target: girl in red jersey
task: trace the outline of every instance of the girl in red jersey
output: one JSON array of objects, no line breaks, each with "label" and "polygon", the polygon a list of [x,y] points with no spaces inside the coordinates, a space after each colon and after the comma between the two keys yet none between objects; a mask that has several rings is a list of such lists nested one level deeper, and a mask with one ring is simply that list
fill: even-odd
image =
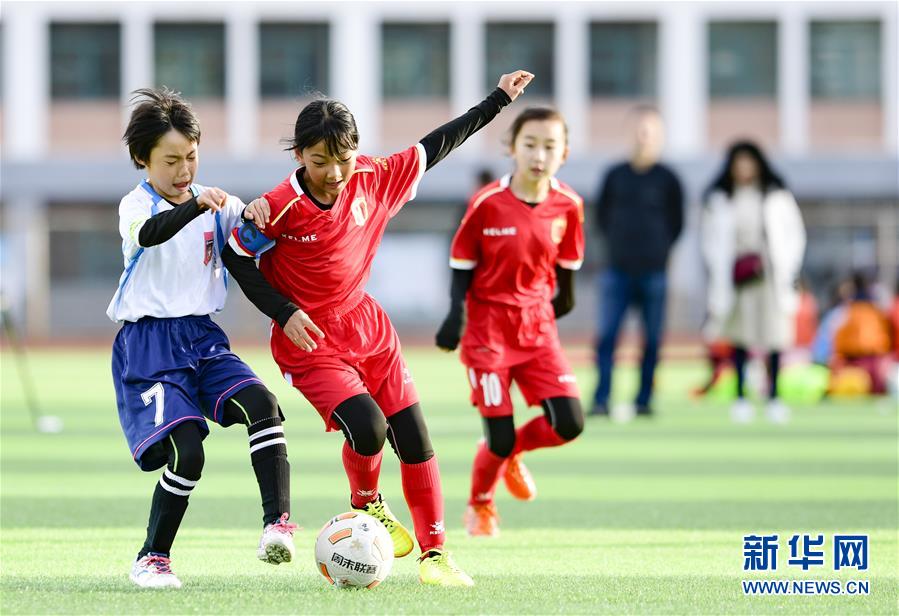
[{"label": "girl in red jersey", "polygon": [[[511,128],[511,152],[515,165],[513,173],[487,185],[474,195],[452,243],[450,263],[452,269],[451,308],[435,339],[438,347],[451,352],[461,343],[461,360],[468,370],[472,402],[482,414],[486,440],[479,445],[474,461],[470,497],[464,521],[471,536],[497,536],[499,529],[493,491],[501,474],[514,498],[531,501],[536,495],[535,485],[521,458],[523,452],[567,443],[582,433],[584,422],[575,378],[561,348],[555,321],[573,308],[573,272],[581,267],[584,247],[582,198],[553,176],[568,157],[567,128],[562,116],[551,108],[528,108],[516,118]],[[542,405],[543,414],[515,430],[509,390],[515,380],[528,405]]]},{"label": "girl in red jersey", "polygon": [[[358,135],[354,118],[345,105],[333,100],[316,100],[305,107],[297,118],[291,149],[301,165],[286,180],[248,207],[247,223],[235,230],[222,259],[251,301],[272,320],[271,351],[284,376],[320,412],[328,430],[342,430],[346,439],[342,455],[351,490],[351,507],[380,519],[392,536],[396,557],[406,556],[415,547],[409,533],[394,516],[377,490],[383,446],[388,439],[400,461],[403,489],[421,551],[420,578],[423,583],[470,587],[472,579],[457,567],[443,547],[445,540],[442,493],[439,472],[411,374],[401,354],[400,342],[384,310],[363,290],[387,223],[414,196],[423,174],[519,96],[534,76],[524,70],[502,76],[496,89],[483,101],[463,115],[431,132],[414,146],[386,158],[358,155]],[[262,252],[259,268],[253,258]]]}]

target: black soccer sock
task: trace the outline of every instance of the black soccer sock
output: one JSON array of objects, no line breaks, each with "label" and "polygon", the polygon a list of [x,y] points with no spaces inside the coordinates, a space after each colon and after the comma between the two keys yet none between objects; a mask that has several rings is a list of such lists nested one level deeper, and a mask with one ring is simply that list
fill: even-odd
[{"label": "black soccer sock", "polygon": [[744,348],[738,347],[734,347],[733,352],[733,358],[736,375],[737,395],[738,399],[743,399],[745,394],[745,385],[746,365],[748,357],[748,351]]},{"label": "black soccer sock", "polygon": [[779,352],[774,351],[770,353],[768,367],[769,375],[769,399],[776,399],[778,396],[778,382],[780,367],[780,362],[781,356]]},{"label": "black soccer sock", "polygon": [[150,552],[168,555],[188,505],[188,498],[199,480],[204,464],[204,453],[202,443],[203,435],[197,422],[185,421],[173,428],[166,438],[159,443],[167,453],[168,463],[156,486],[152,501],[145,543],[138,555],[139,559]]},{"label": "black soccer sock", "polygon": [[259,486],[263,509],[263,521],[265,525],[276,522],[283,513],[290,513],[290,466],[287,457],[286,441],[280,417],[270,417],[255,422],[248,426],[251,461]]},{"label": "black soccer sock", "polygon": [[144,545],[138,554],[138,559],[151,552],[168,556],[188,505],[188,498],[197,480],[188,480],[172,473],[167,467],[155,488],[152,502],[147,531],[147,535]]}]

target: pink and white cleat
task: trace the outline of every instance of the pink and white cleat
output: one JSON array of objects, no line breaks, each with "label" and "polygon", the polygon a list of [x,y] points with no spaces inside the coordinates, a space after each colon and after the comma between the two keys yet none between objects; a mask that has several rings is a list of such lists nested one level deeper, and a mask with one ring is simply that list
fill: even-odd
[{"label": "pink and white cleat", "polygon": [[288,522],[289,514],[284,512],[277,522],[266,525],[262,534],[257,552],[258,559],[271,564],[277,565],[283,562],[290,562],[296,553],[293,541],[293,533],[297,529],[297,525]]},{"label": "pink and white cleat", "polygon": [[181,581],[175,576],[170,567],[170,559],[161,555],[150,553],[134,562],[129,576],[132,582],[142,588],[181,588]]}]

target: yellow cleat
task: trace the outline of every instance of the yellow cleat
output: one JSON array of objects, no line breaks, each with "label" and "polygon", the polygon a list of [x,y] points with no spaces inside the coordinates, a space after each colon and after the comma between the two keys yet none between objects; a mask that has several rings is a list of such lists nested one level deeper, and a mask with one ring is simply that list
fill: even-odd
[{"label": "yellow cleat", "polygon": [[439,549],[432,549],[422,555],[419,560],[420,580],[422,584],[429,584],[453,587],[469,587],[474,586],[474,581],[456,565],[449,553]]},{"label": "yellow cleat", "polygon": [[377,499],[367,504],[362,508],[352,507],[354,511],[364,513],[373,517],[382,523],[388,531],[391,537],[394,548],[394,558],[400,558],[406,556],[413,550],[414,543],[410,533],[396,518],[387,505],[379,493]]}]

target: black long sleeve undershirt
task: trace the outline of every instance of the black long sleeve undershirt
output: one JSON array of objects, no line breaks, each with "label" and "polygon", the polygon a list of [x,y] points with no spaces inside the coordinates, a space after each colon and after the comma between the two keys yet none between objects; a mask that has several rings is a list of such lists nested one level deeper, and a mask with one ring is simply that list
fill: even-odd
[{"label": "black long sleeve undershirt", "polygon": [[435,343],[439,348],[452,351],[457,348],[461,338],[465,317],[464,303],[468,291],[472,283],[474,270],[452,269],[450,296],[450,310],[437,332],[435,338]]},{"label": "black long sleeve undershirt", "polygon": [[197,203],[198,198],[194,197],[181,204],[175,204],[173,209],[157,213],[144,222],[138,234],[138,244],[142,247],[149,247],[158,245],[167,241],[204,211]]},{"label": "black long sleeve undershirt", "polygon": [[[572,310],[575,304],[574,291],[574,271],[557,265],[555,266],[557,292],[552,301],[555,317],[560,318]],[[464,310],[465,298],[473,280],[474,270],[452,269],[452,274],[450,294],[450,314],[461,314]]]},{"label": "black long sleeve undershirt", "polygon": [[[465,270],[452,268],[452,273],[450,293],[450,309],[435,336],[435,343],[439,348],[447,350],[456,350],[460,341],[465,321],[465,298],[473,280],[474,270]],[[574,271],[556,265],[557,293],[551,302],[556,320],[570,312],[574,306]]]},{"label": "black long sleeve undershirt", "polygon": [[283,329],[291,316],[300,308],[275,289],[272,286],[258,269],[254,258],[241,256],[236,253],[230,245],[226,245],[222,253],[222,260],[228,270],[239,285],[247,298],[263,313],[276,321]]},{"label": "black long sleeve undershirt", "polygon": [[574,289],[574,270],[566,269],[556,264],[555,270],[556,274],[556,279],[557,293],[552,302],[555,318],[558,319],[567,314],[573,309],[575,304]]},{"label": "black long sleeve undershirt", "polygon": [[498,87],[485,99],[464,114],[437,128],[419,141],[426,151],[427,163],[426,169],[430,169],[444,158],[454,149],[458,147],[469,137],[491,121],[506,106],[511,103],[511,99],[505,91]]},{"label": "black long sleeve undershirt", "polygon": [[474,270],[452,269],[450,296],[450,312],[464,310],[465,298],[473,280]]}]

